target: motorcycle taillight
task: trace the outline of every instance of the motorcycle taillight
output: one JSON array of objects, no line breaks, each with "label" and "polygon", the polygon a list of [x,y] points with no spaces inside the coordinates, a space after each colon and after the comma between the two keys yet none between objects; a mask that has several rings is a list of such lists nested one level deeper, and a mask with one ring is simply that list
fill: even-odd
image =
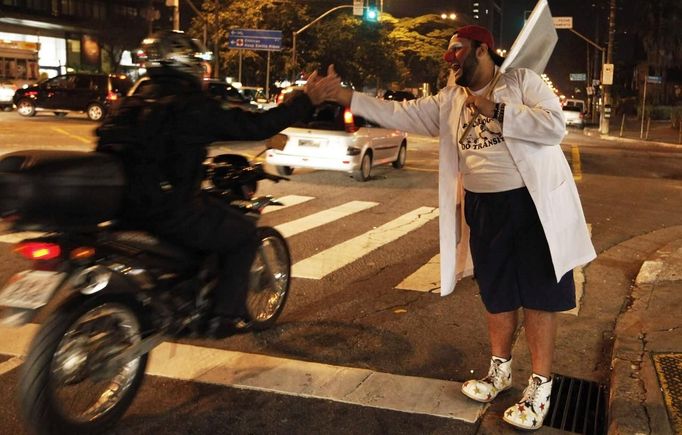
[{"label": "motorcycle taillight", "polygon": [[61,249],[59,245],[53,243],[43,242],[21,242],[14,246],[14,251],[24,257],[30,260],[51,260],[57,258],[61,255]]}]

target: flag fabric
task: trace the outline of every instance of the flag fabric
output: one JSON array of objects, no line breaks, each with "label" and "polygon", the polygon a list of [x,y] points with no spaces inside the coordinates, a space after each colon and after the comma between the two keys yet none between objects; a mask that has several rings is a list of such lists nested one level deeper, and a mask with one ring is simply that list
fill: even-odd
[{"label": "flag fabric", "polygon": [[509,68],[527,68],[532,70],[539,74],[543,72],[558,40],[558,36],[554,24],[547,0],[539,0],[521,31],[514,42],[509,52],[500,68],[500,73],[504,73]]}]

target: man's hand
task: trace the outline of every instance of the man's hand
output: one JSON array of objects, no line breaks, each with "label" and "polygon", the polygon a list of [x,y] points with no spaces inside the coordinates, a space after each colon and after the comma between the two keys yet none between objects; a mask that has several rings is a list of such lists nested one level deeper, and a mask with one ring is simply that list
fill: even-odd
[{"label": "man's hand", "polygon": [[315,76],[319,80],[329,79],[329,82],[324,84],[329,86],[329,94],[325,100],[336,102],[346,107],[350,106],[353,93],[352,89],[341,86],[341,82],[340,78],[336,72],[333,65],[329,65],[326,78],[321,79],[317,77],[316,73],[311,74],[311,77]]},{"label": "man's hand", "polygon": [[465,101],[465,107],[470,109],[473,113],[477,110],[484,116],[491,118],[493,117],[495,108],[495,103],[489,100],[482,96],[474,95],[469,95]]},{"label": "man's hand", "polygon": [[338,88],[340,88],[340,78],[333,72],[333,68],[331,65],[328,70],[332,74],[328,73],[326,77],[320,77],[315,70],[309,77],[304,87],[304,91],[308,96],[315,107],[325,101],[335,101],[334,98]]}]

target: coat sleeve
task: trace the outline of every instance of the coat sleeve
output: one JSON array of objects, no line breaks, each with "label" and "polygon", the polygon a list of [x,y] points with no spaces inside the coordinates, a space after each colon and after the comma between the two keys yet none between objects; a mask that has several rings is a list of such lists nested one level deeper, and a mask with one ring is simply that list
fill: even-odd
[{"label": "coat sleeve", "polygon": [[215,100],[205,99],[202,103],[202,107],[189,108],[190,128],[198,136],[204,136],[205,143],[218,141],[239,140],[263,140],[273,136],[297,121],[303,121],[309,118],[313,111],[313,106],[307,95],[301,93],[292,97],[286,102],[265,112],[249,112],[238,108],[224,109]]},{"label": "coat sleeve", "polygon": [[352,98],[351,107],[352,112],[371,120],[382,127],[395,129],[430,136],[437,136],[439,132],[440,96],[433,96],[425,97],[414,100],[401,102],[381,100],[355,91]]},{"label": "coat sleeve", "polygon": [[506,103],[503,124],[503,137],[508,138],[513,138],[545,145],[559,145],[565,134],[565,122],[563,112],[558,98],[536,73],[528,69],[517,69],[509,72],[511,78],[507,81],[507,86],[513,89],[507,90],[514,97],[512,102],[501,100]]}]

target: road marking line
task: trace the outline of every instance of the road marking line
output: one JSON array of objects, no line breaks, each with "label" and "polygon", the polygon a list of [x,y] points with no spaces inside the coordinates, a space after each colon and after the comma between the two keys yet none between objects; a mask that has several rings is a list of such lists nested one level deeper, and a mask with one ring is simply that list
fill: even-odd
[{"label": "road marking line", "polygon": [[572,155],[571,163],[574,180],[578,181],[582,180],[581,161],[580,158],[580,151],[578,145],[571,145],[571,157]]},{"label": "road marking line", "polygon": [[[154,376],[300,397],[327,400],[361,406],[461,420],[470,423],[475,423],[485,410],[487,406],[468,399],[460,393],[461,383],[436,379],[399,375],[357,368],[330,365],[247,353],[166,342],[157,347],[150,355],[147,373]],[[18,356],[23,355],[38,325],[30,324],[17,329],[0,328],[0,354]],[[14,364],[21,358],[13,358],[3,364]]]},{"label": "road marking line", "polygon": [[319,279],[360,258],[383,245],[389,243],[422,226],[431,220],[437,217],[439,213],[437,208],[427,207],[421,207],[368,232],[305,259],[293,265],[292,270],[292,276],[302,278]]},{"label": "road marking line", "polygon": [[2,375],[20,366],[23,362],[22,358],[18,357],[13,357],[8,360],[1,363],[0,364],[0,375]]},{"label": "road marking line", "polygon": [[366,210],[379,204],[375,202],[356,201],[352,201],[326,210],[274,227],[285,237],[290,237],[300,233],[337,220],[358,212]]},{"label": "road marking line", "polygon": [[56,131],[74,139],[75,139],[87,144],[91,144],[93,143],[93,139],[88,139],[78,135],[73,134],[63,129],[56,127],[51,127],[52,130]]},{"label": "road marking line", "polygon": [[[581,308],[581,303],[584,293],[585,276],[584,271],[584,266],[579,266],[573,269],[573,273],[575,288],[576,307],[570,310],[564,311],[562,313],[571,315],[578,316]],[[588,223],[587,226],[590,237],[592,236],[592,224]]]},{"label": "road marking line", "polygon": [[395,287],[396,289],[405,290],[425,292],[433,292],[440,293],[440,254],[437,254],[415,272],[410,275]]},{"label": "road marking line", "polygon": [[265,214],[276,211],[280,210],[306,202],[315,198],[314,197],[293,195],[289,195],[279,198],[275,198],[280,202],[285,205],[279,206],[269,206],[263,210],[263,214]]}]

